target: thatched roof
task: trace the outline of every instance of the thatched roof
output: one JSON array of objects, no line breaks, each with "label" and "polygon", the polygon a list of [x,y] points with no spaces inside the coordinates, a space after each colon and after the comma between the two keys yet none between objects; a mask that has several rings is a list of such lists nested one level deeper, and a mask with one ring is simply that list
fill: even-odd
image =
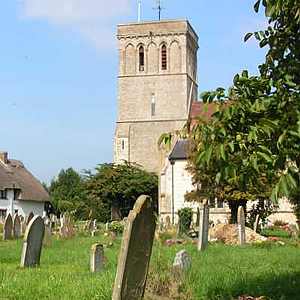
[{"label": "thatched roof", "polygon": [[6,153],[0,153],[0,190],[9,189],[21,189],[21,195],[19,200],[28,201],[46,202],[50,200],[49,195],[42,185],[24,166],[22,162],[16,160],[8,159]]}]

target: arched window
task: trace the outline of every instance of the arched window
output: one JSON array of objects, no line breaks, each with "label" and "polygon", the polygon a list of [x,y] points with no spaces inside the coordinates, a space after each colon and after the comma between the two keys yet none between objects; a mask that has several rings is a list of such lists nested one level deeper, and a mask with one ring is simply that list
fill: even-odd
[{"label": "arched window", "polygon": [[166,45],[162,45],[161,50],[161,66],[162,70],[167,70],[167,49]]},{"label": "arched window", "polygon": [[144,48],[145,47],[141,46],[139,48],[139,71],[144,71],[145,61]]}]

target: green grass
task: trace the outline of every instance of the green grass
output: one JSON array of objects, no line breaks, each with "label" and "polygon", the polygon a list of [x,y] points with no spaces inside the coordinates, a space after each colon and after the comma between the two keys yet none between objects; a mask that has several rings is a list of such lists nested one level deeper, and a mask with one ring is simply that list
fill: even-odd
[{"label": "green grass", "polygon": [[284,238],[288,238],[292,235],[290,233],[282,229],[278,228],[272,228],[268,229],[263,229],[261,233],[263,235],[267,237],[275,237]]},{"label": "green grass", "polygon": [[[150,289],[163,294],[168,294],[168,287],[174,284],[176,280],[170,270],[176,252],[184,248],[192,256],[192,267],[183,280],[179,299],[231,299],[243,294],[255,296],[266,296],[272,300],[299,299],[300,291],[300,249],[297,243],[281,246],[269,243],[242,247],[217,244],[209,246],[205,252],[201,253],[197,252],[196,246],[191,244],[168,247],[156,243],[153,252],[148,280]],[[64,241],[54,241],[51,247],[43,249],[40,268],[20,269],[19,266],[22,241],[0,241],[0,299],[111,299],[112,288],[115,274],[120,241],[115,242],[112,248],[104,249],[107,262],[104,272],[92,275],[89,271],[89,249],[94,242],[102,241],[100,237],[77,237],[76,239]]]}]

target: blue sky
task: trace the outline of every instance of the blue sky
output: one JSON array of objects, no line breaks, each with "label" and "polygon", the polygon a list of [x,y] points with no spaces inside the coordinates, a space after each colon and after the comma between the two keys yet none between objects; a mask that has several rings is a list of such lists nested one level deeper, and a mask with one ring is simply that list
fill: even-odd
[{"label": "blue sky", "polygon": [[[0,48],[0,150],[8,151],[11,158],[22,160],[25,164],[40,180],[49,182],[62,168],[74,167],[78,171],[85,169],[93,169],[97,164],[112,161],[114,123],[116,119],[117,71],[118,61],[115,36],[116,24],[137,21],[137,0],[2,0],[0,14],[0,34],[2,42]],[[189,19],[199,36],[198,71],[199,91],[209,90],[220,86],[229,87],[234,75],[244,69],[248,69],[252,73],[257,73],[257,66],[264,58],[264,50],[259,49],[255,42],[243,43],[244,34],[251,31],[264,28],[266,23],[263,16],[255,14],[252,8],[255,0],[220,0],[216,1],[202,0],[165,0],[161,2],[165,9],[162,13],[164,19]],[[152,8],[156,5],[154,0],[142,0],[142,20],[152,20],[157,18],[157,14]]]}]

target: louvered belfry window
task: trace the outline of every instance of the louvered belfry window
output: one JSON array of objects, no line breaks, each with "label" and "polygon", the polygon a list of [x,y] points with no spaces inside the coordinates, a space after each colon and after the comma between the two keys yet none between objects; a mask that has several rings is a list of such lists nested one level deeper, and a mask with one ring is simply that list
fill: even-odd
[{"label": "louvered belfry window", "polygon": [[162,70],[167,70],[167,50],[166,45],[163,45],[161,49],[161,62]]},{"label": "louvered belfry window", "polygon": [[144,52],[144,48],[145,47],[141,46],[139,48],[139,71],[144,71],[145,59]]}]

